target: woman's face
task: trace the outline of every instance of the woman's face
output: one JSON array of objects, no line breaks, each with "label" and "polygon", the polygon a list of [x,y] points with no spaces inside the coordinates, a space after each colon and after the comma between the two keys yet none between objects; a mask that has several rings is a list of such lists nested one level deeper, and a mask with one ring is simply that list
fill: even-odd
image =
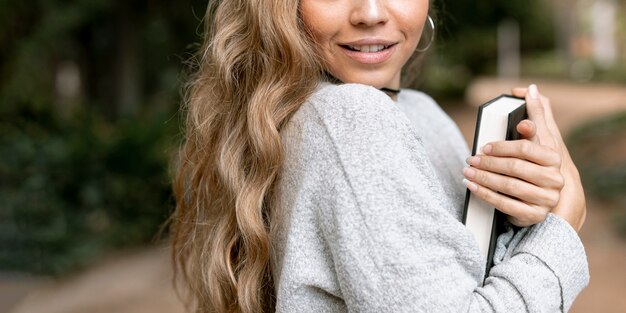
[{"label": "woman's face", "polygon": [[300,0],[300,10],[305,24],[312,33],[329,70],[333,76],[346,83],[360,83],[377,87],[400,88],[400,70],[414,52],[419,41],[428,13],[428,0]]}]

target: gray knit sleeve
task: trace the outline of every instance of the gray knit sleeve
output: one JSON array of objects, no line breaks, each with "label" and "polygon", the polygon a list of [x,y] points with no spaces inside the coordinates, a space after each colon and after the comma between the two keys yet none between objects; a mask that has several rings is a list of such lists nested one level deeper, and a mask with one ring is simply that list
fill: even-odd
[{"label": "gray knit sleeve", "polygon": [[[423,145],[389,107],[389,98],[372,88],[356,85],[331,86],[318,93],[312,104],[315,123],[306,127],[317,128],[323,138],[308,139],[318,143],[307,148],[312,150],[306,168],[315,172],[303,175],[320,175],[317,186],[305,186],[297,192],[311,198],[304,202],[315,211],[315,222],[330,254],[340,288],[340,295],[350,312],[566,312],[577,295],[587,285],[589,277],[585,252],[577,235],[566,222],[554,215],[549,215],[545,221],[519,233],[509,254],[494,267],[483,287],[481,259],[476,243],[471,235],[452,213],[451,204],[436,178]],[[316,161],[315,155],[326,155],[323,162]],[[336,166],[336,172],[322,169]]]}]

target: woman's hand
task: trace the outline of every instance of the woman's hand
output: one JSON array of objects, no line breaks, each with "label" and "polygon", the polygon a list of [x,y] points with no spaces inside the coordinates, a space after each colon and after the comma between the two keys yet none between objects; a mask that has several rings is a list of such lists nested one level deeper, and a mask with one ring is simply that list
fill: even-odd
[{"label": "woman's hand", "polygon": [[536,138],[531,138],[531,140],[537,140],[542,144],[554,144],[553,148],[560,154],[562,159],[560,171],[564,179],[564,186],[560,194],[560,200],[556,207],[551,212],[565,219],[577,232],[581,229],[586,217],[586,202],[583,188],[578,170],[573,162],[554,119],[549,99],[540,94],[535,85],[531,85],[527,88],[514,88],[512,92],[514,96],[525,97],[527,102],[527,108],[529,105],[532,109],[528,109],[529,118],[535,122],[537,126],[537,131]]},{"label": "woman's hand", "polygon": [[549,212],[559,215],[571,224],[575,230],[579,230],[585,218],[585,202],[578,172],[573,164],[554,121],[548,99],[539,95],[535,85],[528,88],[515,88],[512,93],[518,97],[525,96],[530,120],[523,121],[516,127],[522,136],[523,140],[494,142],[483,147],[483,155],[475,156],[468,158],[469,167],[464,170],[464,175],[470,180],[465,183],[473,193],[508,215],[511,222],[519,226],[527,226],[541,222]]},{"label": "woman's hand", "polygon": [[[560,199],[560,193],[563,186],[563,177],[560,172],[561,158],[559,154],[551,148],[526,139],[512,141],[501,141],[489,143],[482,148],[482,155],[478,155],[468,158],[467,163],[471,166],[464,169],[464,175],[470,181],[465,183],[473,193],[509,216],[510,222],[518,226],[529,226],[543,221],[549,212],[556,207]],[[524,121],[516,127],[522,135],[535,135],[535,124],[529,121]]]}]

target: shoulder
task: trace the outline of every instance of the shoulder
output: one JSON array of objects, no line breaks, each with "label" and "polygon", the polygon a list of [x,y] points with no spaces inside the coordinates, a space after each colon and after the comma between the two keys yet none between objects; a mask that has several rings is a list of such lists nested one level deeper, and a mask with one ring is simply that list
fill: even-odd
[{"label": "shoulder", "polygon": [[430,105],[437,105],[436,101],[429,95],[424,92],[412,89],[407,89],[403,88],[401,94],[400,92],[401,98],[408,98],[409,100],[416,101],[422,103],[426,103]]},{"label": "shoulder", "polygon": [[384,93],[374,87],[358,84],[344,84],[340,85],[322,84],[305,102],[294,116],[295,121],[299,123],[323,126],[331,137],[339,136],[343,138],[364,136],[369,137],[374,133],[396,128],[400,126],[401,117],[394,108],[394,102]]},{"label": "shoulder", "polygon": [[424,92],[411,89],[403,89],[399,96],[398,106],[405,112],[413,112],[417,111],[428,112],[432,114],[438,115],[440,117],[448,117],[446,113],[432,97]]},{"label": "shoulder", "polygon": [[399,96],[397,104],[399,109],[404,112],[408,118],[415,127],[423,132],[425,129],[436,130],[436,134],[433,134],[434,138],[446,138],[448,142],[452,142],[460,148],[459,152],[465,155],[467,147],[466,143],[456,123],[434,99],[425,93],[419,91],[407,89],[403,89]]},{"label": "shoulder", "polygon": [[392,100],[383,92],[371,86],[355,83],[341,84],[337,85],[328,83],[321,83],[317,89],[309,100],[310,101],[316,102],[320,100],[328,102],[335,102],[340,101],[348,104],[358,102],[372,103],[374,101],[392,103]]},{"label": "shoulder", "polygon": [[341,117],[349,119],[356,119],[356,115],[361,118],[374,117],[391,111],[391,107],[394,103],[386,94],[375,88],[370,86],[359,84],[343,84],[339,85],[327,84],[322,84],[316,91],[303,105],[312,107],[321,118],[328,119],[337,118]]},{"label": "shoulder", "polygon": [[354,84],[344,84],[342,85],[323,85],[304,103],[294,117],[293,128],[299,129],[296,146],[314,157],[332,156],[341,165],[348,176],[357,176],[380,177],[382,171],[388,172],[385,168],[392,164],[408,166],[405,162],[418,162],[415,158],[421,158],[424,153],[420,142],[415,136],[405,115],[395,107],[395,103],[384,93],[370,86]]},{"label": "shoulder", "polygon": [[394,106],[394,102],[384,93],[372,87],[352,84],[322,86],[303,104],[290,121],[282,134],[288,159],[303,167],[319,171],[332,163],[341,167],[341,172],[350,177],[365,177],[365,180],[379,178],[393,172],[389,167],[398,166],[407,167],[422,163],[426,160],[421,142],[417,140],[404,114]]}]

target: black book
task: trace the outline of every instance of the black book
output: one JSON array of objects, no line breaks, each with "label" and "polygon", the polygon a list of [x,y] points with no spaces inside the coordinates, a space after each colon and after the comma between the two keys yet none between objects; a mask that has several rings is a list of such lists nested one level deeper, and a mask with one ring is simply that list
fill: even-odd
[{"label": "black book", "polygon": [[[473,146],[472,155],[479,153],[479,149],[489,142],[521,139],[515,127],[523,120],[527,118],[525,99],[502,95],[479,107]],[[506,215],[484,201],[480,199],[467,190],[466,195],[463,214],[463,222],[473,235],[477,241],[485,262],[487,278],[490,269],[493,265],[493,256],[498,235],[506,231],[505,226],[507,222]]]}]

